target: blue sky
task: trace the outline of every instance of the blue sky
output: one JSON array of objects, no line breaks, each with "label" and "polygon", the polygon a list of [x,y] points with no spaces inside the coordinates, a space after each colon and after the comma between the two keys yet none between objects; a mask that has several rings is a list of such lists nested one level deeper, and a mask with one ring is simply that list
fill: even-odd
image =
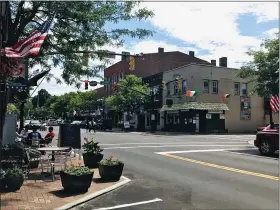
[{"label": "blue sky", "polygon": [[[158,47],[163,47],[165,51],[179,51],[187,53],[190,51],[195,51],[195,55],[200,58],[209,61],[212,59],[218,59],[223,56],[228,57],[228,67],[239,68],[242,64],[252,60],[246,53],[249,48],[255,49],[259,49],[263,38],[271,37],[273,33],[278,32],[278,2],[264,2],[260,3],[246,2],[237,2],[233,3],[225,2],[153,2],[142,2],[139,7],[145,7],[153,11],[155,15],[150,19],[146,21],[138,21],[120,22],[117,24],[107,24],[105,29],[123,28],[134,29],[139,28],[143,28],[155,31],[154,36],[139,40],[136,38],[125,37],[125,43],[123,47],[117,48],[109,46],[104,46],[104,49],[117,52],[128,51],[132,53],[148,53],[157,52]],[[46,88],[52,94],[59,95],[71,91],[75,91],[75,88],[62,85],[58,92],[57,86],[54,81],[50,83],[43,82],[41,88]],[[54,73],[58,76],[61,74],[61,69],[56,69]],[[118,62],[121,58],[117,57],[112,63]],[[91,61],[93,65],[99,61]]]}]

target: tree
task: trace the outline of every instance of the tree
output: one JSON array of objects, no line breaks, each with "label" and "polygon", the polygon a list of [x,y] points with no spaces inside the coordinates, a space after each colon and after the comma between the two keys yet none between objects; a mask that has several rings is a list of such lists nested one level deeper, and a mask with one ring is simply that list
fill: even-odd
[{"label": "tree", "polygon": [[[140,39],[152,35],[152,31],[139,28],[132,30],[124,28],[116,28],[109,30],[106,24],[116,24],[120,21],[139,20],[144,20],[154,15],[153,13],[145,8],[141,9],[137,9],[139,2],[133,1],[53,1],[10,1],[9,4],[7,21],[8,29],[6,46],[10,47],[31,33],[34,29],[42,24],[47,18],[55,15],[55,20],[49,34],[43,44],[40,55],[29,60],[30,67],[40,63],[43,70],[51,70],[51,66],[60,66],[63,70],[62,77],[67,84],[71,85],[73,84],[80,85],[81,76],[96,77],[99,71],[104,69],[105,65],[108,61],[103,55],[89,54],[90,59],[99,59],[103,61],[101,65],[97,65],[93,67],[88,67],[83,64],[83,54],[79,53],[70,53],[85,50],[97,50],[106,45],[117,46],[122,46],[126,37],[136,37]],[[52,60],[51,64],[48,60]]]},{"label": "tree", "polygon": [[275,38],[270,39],[266,39],[262,45],[262,49],[258,51],[250,50],[247,54],[253,57],[253,61],[249,63],[242,67],[238,74],[239,78],[248,79],[249,83],[253,84],[253,92],[261,96],[267,96],[279,94],[279,37],[278,33]]},{"label": "tree", "polygon": [[111,96],[106,99],[106,103],[110,106],[114,108],[118,111],[124,112],[125,111],[132,111],[133,109],[141,104],[144,104],[148,99],[147,95],[148,91],[148,89],[147,85],[143,83],[142,79],[133,75],[128,75],[117,84],[118,91],[115,95]]},{"label": "tree", "polygon": [[8,104],[8,113],[11,114],[15,113],[17,111],[17,107],[13,104]]}]

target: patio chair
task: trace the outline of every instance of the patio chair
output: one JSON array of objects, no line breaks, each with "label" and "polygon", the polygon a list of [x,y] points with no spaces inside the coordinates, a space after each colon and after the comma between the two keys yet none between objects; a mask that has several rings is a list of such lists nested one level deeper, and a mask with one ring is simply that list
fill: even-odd
[{"label": "patio chair", "polygon": [[[56,152],[53,154],[49,154],[48,157],[48,167],[50,168],[52,176],[52,180],[54,181],[55,177],[55,168],[58,167],[65,169],[66,169],[67,165],[68,162],[72,163],[71,160],[71,155],[73,150],[71,147],[68,151],[64,152]],[[51,160],[52,156],[54,156],[54,161]]]}]

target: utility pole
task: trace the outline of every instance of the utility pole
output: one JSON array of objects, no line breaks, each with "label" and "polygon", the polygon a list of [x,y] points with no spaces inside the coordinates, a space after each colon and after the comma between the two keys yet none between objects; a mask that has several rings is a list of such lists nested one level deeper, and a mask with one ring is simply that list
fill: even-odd
[{"label": "utility pole", "polygon": [[4,56],[4,46],[3,41],[4,43],[4,38],[6,39],[8,38],[3,35],[7,32],[6,31],[4,27],[4,22],[6,19],[6,11],[7,5],[8,3],[4,1],[0,2],[0,73],[1,75],[0,76],[0,146],[2,146],[3,132],[4,123],[7,106],[6,99],[7,101],[6,83],[6,79],[4,74],[2,74],[1,73],[3,73],[2,64],[2,59]]}]

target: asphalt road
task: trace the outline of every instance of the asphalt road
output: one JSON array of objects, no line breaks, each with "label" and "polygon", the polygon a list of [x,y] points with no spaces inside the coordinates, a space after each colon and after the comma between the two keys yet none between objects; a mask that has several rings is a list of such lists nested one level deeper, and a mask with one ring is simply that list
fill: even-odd
[{"label": "asphalt road", "polygon": [[115,206],[152,200],[158,198],[162,201],[127,207],[122,209],[244,209],[278,209],[279,205],[278,182],[279,182],[278,175],[279,170],[278,163],[279,156],[271,157],[263,157],[258,155],[257,151],[253,146],[248,144],[248,141],[254,139],[254,135],[182,135],[166,136],[142,135],[135,133],[121,133],[99,132],[95,134],[88,134],[82,131],[82,137],[94,137],[97,142],[98,140],[104,149],[105,156],[112,155],[124,161],[125,167],[123,174],[132,180],[131,183],[105,195],[74,208],[77,210],[89,210],[102,208],[107,209],[114,209]]}]

